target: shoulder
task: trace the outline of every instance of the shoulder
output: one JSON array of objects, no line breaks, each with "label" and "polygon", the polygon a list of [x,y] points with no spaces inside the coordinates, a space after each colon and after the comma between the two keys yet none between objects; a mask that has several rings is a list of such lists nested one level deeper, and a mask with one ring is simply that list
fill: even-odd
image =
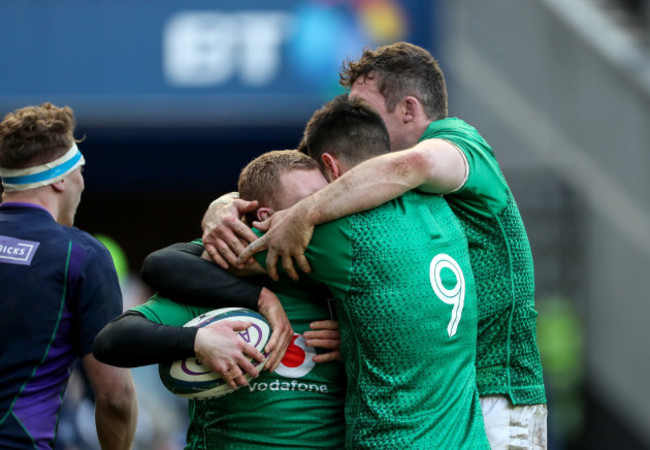
[{"label": "shoulder", "polygon": [[115,270],[112,257],[108,249],[98,240],[87,232],[74,227],[70,227],[60,226],[62,237],[64,236],[71,253],[71,258],[78,263],[80,268],[87,268],[80,270],[85,270],[91,267],[95,270],[112,272]]},{"label": "shoulder", "polygon": [[450,194],[452,201],[460,200],[463,205],[466,201],[472,204],[472,208],[482,210],[486,208],[498,210],[503,209],[506,205],[509,194],[509,189],[503,173],[491,147],[475,128],[457,118],[450,118],[433,122],[424,134],[422,139],[441,139],[446,140],[458,148],[465,156],[468,167],[468,173],[467,178],[462,188]]},{"label": "shoulder", "polygon": [[420,138],[420,143],[432,140],[440,140],[445,141],[453,146],[463,154],[467,165],[468,175],[471,179],[478,171],[482,177],[488,177],[490,182],[499,181],[502,177],[501,170],[495,155],[491,147],[475,128],[458,118],[448,118],[432,122]]},{"label": "shoulder", "polygon": [[480,152],[484,153],[494,159],[494,154],[492,149],[483,136],[472,126],[458,118],[447,118],[432,122],[422,135],[420,141],[431,139],[439,139],[446,140],[459,147],[467,153],[467,151]]},{"label": "shoulder", "polygon": [[68,233],[69,239],[74,245],[83,249],[87,254],[95,257],[106,258],[106,257],[110,258],[110,253],[104,244],[103,244],[96,238],[89,233],[76,227],[68,227]]},{"label": "shoulder", "polygon": [[423,139],[426,139],[428,134],[449,133],[454,133],[467,135],[469,137],[479,137],[483,139],[477,130],[466,122],[459,118],[455,117],[450,117],[443,119],[437,120],[430,123],[423,136]]}]

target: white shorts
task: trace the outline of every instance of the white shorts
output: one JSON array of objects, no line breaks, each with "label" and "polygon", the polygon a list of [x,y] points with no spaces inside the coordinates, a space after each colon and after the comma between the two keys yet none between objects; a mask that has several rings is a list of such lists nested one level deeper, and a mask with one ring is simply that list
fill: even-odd
[{"label": "white shorts", "polygon": [[486,396],[480,398],[481,406],[488,440],[493,450],[522,449],[546,450],[547,446],[547,404],[523,405],[512,405],[508,398],[504,396]]}]

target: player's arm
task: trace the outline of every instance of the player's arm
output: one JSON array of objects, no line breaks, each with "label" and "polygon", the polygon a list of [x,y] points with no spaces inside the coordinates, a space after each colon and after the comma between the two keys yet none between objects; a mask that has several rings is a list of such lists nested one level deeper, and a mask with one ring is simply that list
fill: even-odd
[{"label": "player's arm", "polygon": [[222,196],[212,202],[204,215],[202,222],[203,235],[202,239],[206,249],[212,259],[222,268],[227,269],[231,266],[239,267],[243,265],[237,262],[237,257],[243,250],[247,243],[254,241],[256,237],[245,223],[241,219],[246,212],[254,211],[257,206],[257,201],[246,201],[239,198],[238,193],[234,192]]},{"label": "player's arm", "polygon": [[259,362],[265,361],[264,355],[240,338],[236,333],[246,329],[251,323],[238,321],[225,321],[200,328],[163,325],[150,320],[137,311],[127,311],[102,329],[95,339],[94,354],[98,361],[118,367],[134,367],[159,363],[168,363],[184,358],[196,356],[213,370],[223,375],[225,381],[233,388],[248,383],[242,376],[244,371],[255,378],[259,372],[246,357],[250,357]]},{"label": "player's arm", "polygon": [[98,439],[102,450],[112,449],[119,450],[131,448],[135,434],[137,419],[137,402],[134,384],[129,370],[110,366],[97,361],[90,353],[82,357],[82,363],[92,386],[95,396],[95,419]]},{"label": "player's arm", "polygon": [[[280,363],[293,337],[293,330],[279,299],[271,290],[247,282],[200,256],[205,249],[200,245],[188,243],[178,243],[150,254],[144,261],[142,269],[142,279],[164,296],[181,303],[210,308],[233,307],[243,307],[258,311],[268,320],[272,330],[272,336],[264,349],[271,353],[264,369],[273,372]],[[230,268],[239,272],[256,269],[254,264],[238,269]]]},{"label": "player's arm", "polygon": [[198,328],[169,326],[151,321],[139,312],[129,310],[124,313],[105,326],[95,338],[93,350],[94,356],[103,363],[119,367],[136,367],[153,364],[166,363],[185,358],[195,356],[194,345]]},{"label": "player's arm", "polygon": [[122,311],[122,297],[119,282],[111,256],[107,249],[89,236],[80,235],[79,243],[75,243],[76,250],[83,253],[82,263],[69,270],[67,281],[70,295],[73,300],[70,304],[75,319],[73,331],[83,366],[93,388],[95,396],[95,418],[98,438],[102,449],[121,449],[130,448],[133,442],[137,418],[137,404],[134,385],[129,370],[106,366],[95,359],[92,353],[94,340],[101,328]]},{"label": "player's arm", "polygon": [[268,248],[267,263],[269,276],[277,281],[276,261],[281,257],[283,269],[295,280],[298,276],[293,264],[294,258],[301,269],[308,274],[310,267],[304,255],[315,225],[325,223],[353,213],[369,210],[399,196],[412,189],[418,189],[433,193],[445,193],[460,189],[467,177],[467,164],[464,154],[456,147],[447,141],[439,139],[430,139],[419,143],[411,149],[386,154],[368,160],[356,166],[324,188],[299,202],[287,210],[276,212],[264,223],[253,223],[257,228],[267,231],[263,237],[251,243],[240,256],[240,261],[246,261],[252,254]]},{"label": "player's arm", "polygon": [[212,262],[200,257],[204,251],[204,247],[198,244],[190,243],[177,243],[151,253],[145,258],[141,270],[141,278],[162,296],[172,299],[179,303],[202,307],[216,308],[237,306],[257,310],[262,287],[248,282],[237,277],[220,268]]}]

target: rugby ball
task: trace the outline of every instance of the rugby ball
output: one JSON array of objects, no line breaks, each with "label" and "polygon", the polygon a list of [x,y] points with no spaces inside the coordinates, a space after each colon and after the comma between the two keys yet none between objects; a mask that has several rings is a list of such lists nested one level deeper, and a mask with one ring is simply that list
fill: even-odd
[{"label": "rugby ball", "polygon": [[[173,393],[179,396],[190,399],[203,399],[219,397],[234,392],[223,380],[220,374],[213,371],[206,367],[195,357],[191,357],[168,364],[159,364],[159,373],[164,386]],[[262,315],[252,310],[244,308],[223,308],[207,312],[193,319],[183,326],[188,327],[203,327],[221,321],[244,321],[253,323],[249,328],[238,333],[240,337],[266,355],[263,350],[270,338],[271,330],[269,323]],[[259,363],[253,360],[253,365],[261,370],[266,362]],[[251,379],[250,375],[245,374],[245,379]]]}]

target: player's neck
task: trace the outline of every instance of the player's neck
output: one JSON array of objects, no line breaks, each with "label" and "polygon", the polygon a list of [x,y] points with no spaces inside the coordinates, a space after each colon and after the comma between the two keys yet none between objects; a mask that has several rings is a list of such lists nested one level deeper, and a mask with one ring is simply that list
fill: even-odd
[{"label": "player's neck", "polygon": [[44,186],[42,187],[23,191],[5,192],[2,195],[3,202],[27,203],[39,206],[48,211],[57,222],[60,208],[58,200],[54,194],[48,191],[49,186]]}]

